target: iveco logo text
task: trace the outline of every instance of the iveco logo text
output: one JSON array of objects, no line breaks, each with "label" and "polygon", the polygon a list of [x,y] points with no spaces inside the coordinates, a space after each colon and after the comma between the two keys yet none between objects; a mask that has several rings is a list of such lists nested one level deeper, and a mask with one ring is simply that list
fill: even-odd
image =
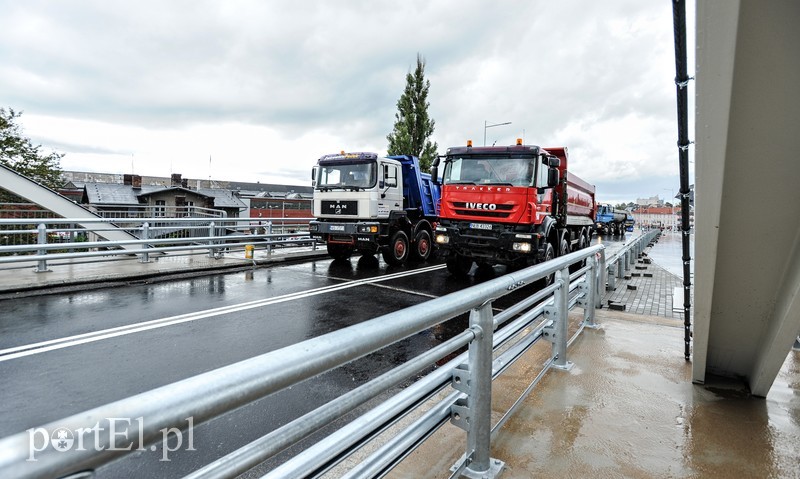
[{"label": "iveco logo text", "polygon": [[496,210],[497,206],[496,204],[476,203],[468,203],[470,202],[466,203],[467,208],[471,209],[488,210]]}]

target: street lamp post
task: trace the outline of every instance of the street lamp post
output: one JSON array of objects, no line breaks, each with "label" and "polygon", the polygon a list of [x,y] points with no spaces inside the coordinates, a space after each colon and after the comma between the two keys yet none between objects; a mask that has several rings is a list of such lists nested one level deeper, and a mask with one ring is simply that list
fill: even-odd
[{"label": "street lamp post", "polygon": [[488,121],[485,121],[484,132],[484,139],[483,146],[486,146],[486,130],[489,128],[499,126],[508,125],[512,123],[510,122],[505,122],[493,124],[488,124]]}]

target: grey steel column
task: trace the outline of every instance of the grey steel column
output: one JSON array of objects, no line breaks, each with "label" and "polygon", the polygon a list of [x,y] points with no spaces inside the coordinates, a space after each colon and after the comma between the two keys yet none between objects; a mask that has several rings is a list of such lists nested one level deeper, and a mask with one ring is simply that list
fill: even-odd
[{"label": "grey steel column", "polygon": [[[145,222],[142,226],[142,239],[147,240],[149,239],[149,223]],[[149,263],[149,252],[143,252],[140,258],[140,263]],[[148,242],[141,245],[143,249],[147,249],[149,246]]]},{"label": "grey steel column", "polygon": [[467,456],[473,457],[463,475],[467,477],[479,477],[494,478],[502,469],[502,462],[490,459],[492,374],[492,354],[493,320],[491,301],[487,301],[479,308],[472,310],[470,314],[470,327],[473,331],[477,331],[478,336],[469,344],[469,364],[470,382],[468,403],[471,419],[467,433]]},{"label": "grey steel column", "polygon": [[592,268],[586,272],[584,282],[587,296],[583,299],[584,311],[584,324],[588,327],[595,327],[595,316],[596,296],[598,296],[598,281],[596,281],[596,274],[598,270],[598,262],[594,254],[587,258],[587,264]]},{"label": "grey steel column", "polygon": [[209,233],[208,231],[209,239],[209,247],[208,258],[215,258],[215,249],[213,248],[214,242],[213,236],[216,236],[216,227],[215,222],[211,221],[209,225]]},{"label": "grey steel column", "polygon": [[555,340],[553,343],[553,351],[556,358],[554,366],[561,369],[570,369],[571,367],[567,360],[568,324],[568,318],[569,274],[568,269],[563,269],[555,272],[555,280],[560,286],[554,293],[555,318],[553,318],[555,322],[554,328],[555,336]]},{"label": "grey steel column", "polygon": [[[47,245],[47,236],[46,225],[42,223],[37,226],[38,234],[37,243],[41,245]],[[39,259],[37,267],[35,270],[36,273],[49,272],[50,270],[48,269],[46,259]],[[47,254],[47,250],[45,249],[37,250],[37,254],[43,256]]]}]

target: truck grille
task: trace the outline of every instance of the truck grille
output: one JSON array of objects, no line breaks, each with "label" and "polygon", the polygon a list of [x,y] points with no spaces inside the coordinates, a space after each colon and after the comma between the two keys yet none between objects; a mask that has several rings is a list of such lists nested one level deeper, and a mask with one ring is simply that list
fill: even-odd
[{"label": "truck grille", "polygon": [[349,215],[354,216],[358,214],[358,206],[357,201],[321,201],[321,213],[324,215]]},{"label": "truck grille", "polygon": [[481,209],[467,209],[467,202],[454,202],[453,205],[454,212],[458,215],[493,218],[507,218],[512,214],[515,205],[511,204],[509,205],[497,204],[495,210]]}]

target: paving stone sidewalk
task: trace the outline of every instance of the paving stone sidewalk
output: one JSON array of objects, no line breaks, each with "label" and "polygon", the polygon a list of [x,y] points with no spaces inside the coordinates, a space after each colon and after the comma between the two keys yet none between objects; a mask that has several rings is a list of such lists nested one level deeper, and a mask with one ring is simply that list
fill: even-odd
[{"label": "paving stone sidewalk", "polygon": [[[618,309],[624,306],[624,312],[669,318],[682,321],[684,317],[683,310],[682,297],[683,280],[654,263],[649,261],[647,253],[651,248],[647,248],[641,258],[625,272],[625,276],[616,279],[616,288],[612,290],[607,290],[603,297],[603,308]],[[680,289],[678,304],[674,304],[672,299],[676,288]]]}]

